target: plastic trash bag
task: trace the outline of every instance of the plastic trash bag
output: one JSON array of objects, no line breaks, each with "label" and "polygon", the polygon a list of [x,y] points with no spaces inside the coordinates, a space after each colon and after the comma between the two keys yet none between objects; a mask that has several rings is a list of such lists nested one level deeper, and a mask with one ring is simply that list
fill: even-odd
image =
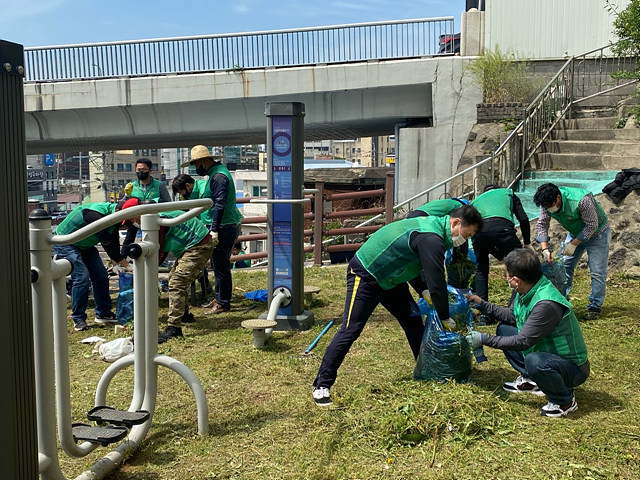
[{"label": "plastic trash bag", "polygon": [[109,342],[96,344],[97,350],[100,359],[108,362],[112,362],[133,352],[134,347],[130,337],[116,339]]},{"label": "plastic trash bag", "polygon": [[447,280],[448,284],[457,288],[468,288],[472,278],[475,273],[477,260],[473,249],[469,242],[461,247],[448,250],[445,254],[445,261],[447,276]]},{"label": "plastic trash bag", "polygon": [[268,299],[268,294],[266,289],[259,289],[261,290],[256,290],[249,292],[247,292],[244,294],[247,299],[252,300],[263,302],[267,303]]},{"label": "plastic trash bag", "polygon": [[562,295],[562,296],[566,296],[566,270],[563,264],[559,261],[553,261],[551,262],[543,262],[541,266],[543,275],[555,286]]},{"label": "plastic trash bag", "polygon": [[420,352],[417,359],[413,374],[414,380],[433,380],[442,382],[452,379],[458,382],[468,382],[472,372],[470,347],[464,335],[444,330],[434,310],[430,309],[426,317],[425,327]]},{"label": "plastic trash bag", "polygon": [[[461,333],[466,334],[469,329],[473,327],[475,316],[469,304],[464,295],[464,290],[468,292],[470,290],[458,289],[449,285],[447,286],[449,301],[449,317],[454,320],[456,324],[455,331]],[[427,315],[434,314],[441,326],[440,320],[434,308],[422,298],[418,301],[421,315]]]},{"label": "plastic trash bag", "polygon": [[119,292],[116,305],[116,318],[119,324],[123,325],[129,322],[133,319],[133,274],[126,272],[119,272]]}]

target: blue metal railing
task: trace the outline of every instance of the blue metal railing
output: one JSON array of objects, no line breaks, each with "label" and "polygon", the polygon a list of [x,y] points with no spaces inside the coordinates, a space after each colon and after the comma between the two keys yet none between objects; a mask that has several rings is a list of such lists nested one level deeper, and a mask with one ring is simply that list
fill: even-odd
[{"label": "blue metal railing", "polygon": [[116,77],[221,71],[237,71],[245,69],[350,62],[394,58],[405,58],[438,55],[440,40],[454,34],[453,16],[436,18],[364,23],[282,30],[131,41],[25,48],[25,81],[61,81],[77,79],[95,79]]}]

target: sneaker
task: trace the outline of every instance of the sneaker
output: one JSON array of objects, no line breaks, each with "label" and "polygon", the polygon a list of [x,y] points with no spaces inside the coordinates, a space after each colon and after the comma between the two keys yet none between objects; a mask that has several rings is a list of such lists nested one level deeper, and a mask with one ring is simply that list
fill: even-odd
[{"label": "sneaker", "polygon": [[216,304],[217,306],[217,300],[214,298],[206,302],[201,305],[201,308],[213,308]]},{"label": "sneaker", "polygon": [[561,417],[566,415],[578,409],[578,405],[574,396],[569,403],[562,405],[558,405],[554,403],[549,402],[539,410],[542,416],[553,417]]},{"label": "sneaker", "polygon": [[312,393],[315,404],[320,407],[330,406],[333,402],[330,393],[329,388],[323,387],[314,388]]},{"label": "sneaker", "polygon": [[113,324],[118,323],[116,316],[113,312],[108,312],[107,314],[101,315],[96,314],[95,321],[96,323],[101,324]]},{"label": "sneaker", "polygon": [[197,321],[196,320],[194,316],[191,312],[187,312],[189,313],[185,313],[181,318],[181,322],[184,323],[194,323]]},{"label": "sneaker", "polygon": [[81,320],[77,322],[76,321],[74,327],[74,331],[78,332],[83,331],[87,331],[89,328],[86,322]]},{"label": "sneaker", "polygon": [[166,327],[164,331],[158,335],[158,344],[162,344],[171,339],[176,338],[183,338],[182,329],[178,327],[171,326],[171,325]]},{"label": "sneaker", "polygon": [[593,308],[588,308],[587,312],[582,316],[582,320],[585,321],[590,321],[595,320],[599,317],[600,311],[599,309]]},{"label": "sneaker", "polygon": [[527,378],[520,375],[515,381],[511,382],[507,382],[503,384],[503,390],[514,393],[529,393],[540,396],[544,396],[545,395],[538,387],[536,383],[532,380]]}]

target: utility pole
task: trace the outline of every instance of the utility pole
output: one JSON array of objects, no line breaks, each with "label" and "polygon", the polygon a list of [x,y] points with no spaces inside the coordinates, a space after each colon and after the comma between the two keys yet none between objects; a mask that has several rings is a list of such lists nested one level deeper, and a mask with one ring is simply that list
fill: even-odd
[{"label": "utility pole", "polygon": [[78,205],[82,204],[83,199],[82,192],[82,152],[79,152],[79,165],[78,184],[79,200]]}]

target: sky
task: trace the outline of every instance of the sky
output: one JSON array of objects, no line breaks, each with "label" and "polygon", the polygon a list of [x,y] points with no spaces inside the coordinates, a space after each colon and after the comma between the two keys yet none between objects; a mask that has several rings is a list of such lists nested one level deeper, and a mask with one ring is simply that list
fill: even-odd
[{"label": "sky", "polygon": [[283,0],[279,2],[272,0],[155,0],[0,0],[0,40],[6,40],[30,47],[189,36],[258,31],[391,20],[442,17],[453,16],[458,31],[460,16],[465,7],[465,0]]}]

